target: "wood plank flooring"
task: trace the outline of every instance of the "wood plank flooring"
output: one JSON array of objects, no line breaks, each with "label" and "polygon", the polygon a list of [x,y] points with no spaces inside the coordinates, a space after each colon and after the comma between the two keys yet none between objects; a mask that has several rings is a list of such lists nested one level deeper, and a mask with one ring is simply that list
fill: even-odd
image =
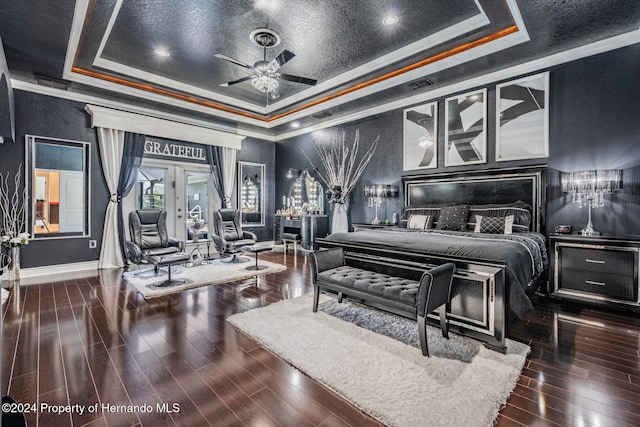
[{"label": "wood plank flooring", "polygon": [[[260,278],[259,284],[253,279],[189,290],[176,295],[146,301],[121,280],[121,271],[102,271],[88,278],[77,274],[38,278],[35,284],[14,288],[2,311],[1,395],[9,394],[18,402],[36,404],[36,411],[27,413],[28,426],[279,426],[375,426],[380,424],[234,329],[225,320],[229,315],[311,292],[309,259],[277,252],[260,254],[261,259],[284,263],[289,270]],[[516,388],[497,419],[497,426],[529,426],[640,426],[640,320],[637,315],[561,304],[537,297],[535,312],[509,328],[508,337],[530,344],[532,349]],[[99,406],[99,410],[58,414],[42,410],[41,404]],[[138,405],[137,411],[117,411],[123,406]]]}]

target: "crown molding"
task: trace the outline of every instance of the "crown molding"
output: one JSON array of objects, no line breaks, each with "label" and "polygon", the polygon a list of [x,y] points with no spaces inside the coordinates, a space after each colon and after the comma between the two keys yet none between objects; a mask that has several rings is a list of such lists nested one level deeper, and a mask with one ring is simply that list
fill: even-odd
[{"label": "crown molding", "polygon": [[447,86],[406,98],[379,105],[375,107],[344,115],[315,125],[297,129],[289,132],[277,134],[276,140],[281,141],[297,136],[340,125],[390,111],[433,100],[455,93],[465,91],[482,86],[537,72],[545,71],[553,67],[635,44],[640,43],[640,27],[639,29],[623,34],[541,58]]}]

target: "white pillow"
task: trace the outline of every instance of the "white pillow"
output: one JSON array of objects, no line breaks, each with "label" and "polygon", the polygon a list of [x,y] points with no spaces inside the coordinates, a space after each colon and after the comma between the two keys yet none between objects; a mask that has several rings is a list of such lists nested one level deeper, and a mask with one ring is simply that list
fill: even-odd
[{"label": "white pillow", "polygon": [[407,229],[427,229],[431,227],[432,221],[432,217],[429,215],[423,215],[411,214],[408,222]]},{"label": "white pillow", "polygon": [[[514,221],[514,215],[510,215],[505,217],[484,217],[480,215],[475,215],[475,225],[474,232],[477,233],[512,234],[512,230]],[[504,225],[501,223],[504,222]]]}]

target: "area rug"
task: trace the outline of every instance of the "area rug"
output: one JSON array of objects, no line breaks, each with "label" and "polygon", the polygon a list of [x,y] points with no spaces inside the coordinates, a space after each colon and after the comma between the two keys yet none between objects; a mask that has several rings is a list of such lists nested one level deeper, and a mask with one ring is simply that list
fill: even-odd
[{"label": "area rug", "polygon": [[431,358],[422,356],[417,337],[417,325],[413,321],[348,303],[339,304],[335,299],[324,297],[317,313],[312,313],[312,296],[304,296],[230,316],[228,321],[300,370],[334,391],[368,414],[388,426],[491,426],[515,386],[530,348],[524,344],[507,339],[507,353],[503,354],[487,349],[480,342],[451,333],[449,341],[442,337],[440,329],[428,327],[428,342]]},{"label": "area rug", "polygon": [[154,284],[167,278],[166,273],[162,276],[137,276],[135,271],[129,272],[123,274],[124,279],[136,289],[146,299],[183,291],[192,288],[229,282],[248,278],[256,276],[278,272],[286,270],[285,266],[280,264],[259,260],[259,265],[263,265],[268,268],[257,271],[246,270],[247,267],[256,265],[253,259],[249,262],[243,263],[228,263],[217,260],[210,263],[191,267],[173,267],[172,272],[172,279],[184,279],[185,283],[181,285],[164,288],[154,286]]}]

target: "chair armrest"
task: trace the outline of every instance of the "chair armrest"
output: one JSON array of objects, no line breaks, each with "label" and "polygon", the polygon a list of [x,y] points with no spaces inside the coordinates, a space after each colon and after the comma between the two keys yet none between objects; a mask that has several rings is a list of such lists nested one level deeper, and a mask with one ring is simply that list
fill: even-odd
[{"label": "chair armrest", "polygon": [[312,281],[313,285],[317,283],[317,277],[319,273],[345,265],[344,251],[341,247],[328,249],[315,251],[311,252]]},{"label": "chair armrest", "polygon": [[225,253],[229,247],[228,243],[225,239],[220,236],[213,234],[211,234],[211,238],[218,253]]},{"label": "chair armrest", "polygon": [[142,263],[144,258],[141,250],[138,245],[131,241],[125,241],[126,246],[128,254],[128,259],[133,263],[138,265]]},{"label": "chair armrest", "polygon": [[455,268],[454,263],[446,263],[424,272],[421,278],[417,296],[417,315],[425,317],[431,312],[437,308],[449,302],[450,298],[451,285]]},{"label": "chair armrest", "polygon": [[243,239],[251,239],[257,242],[257,236],[255,233],[248,231],[244,231],[243,229]]},{"label": "chair armrest", "polygon": [[185,246],[185,242],[182,240],[178,238],[174,237],[168,237],[168,246],[176,247],[179,248],[180,252],[184,252]]}]

